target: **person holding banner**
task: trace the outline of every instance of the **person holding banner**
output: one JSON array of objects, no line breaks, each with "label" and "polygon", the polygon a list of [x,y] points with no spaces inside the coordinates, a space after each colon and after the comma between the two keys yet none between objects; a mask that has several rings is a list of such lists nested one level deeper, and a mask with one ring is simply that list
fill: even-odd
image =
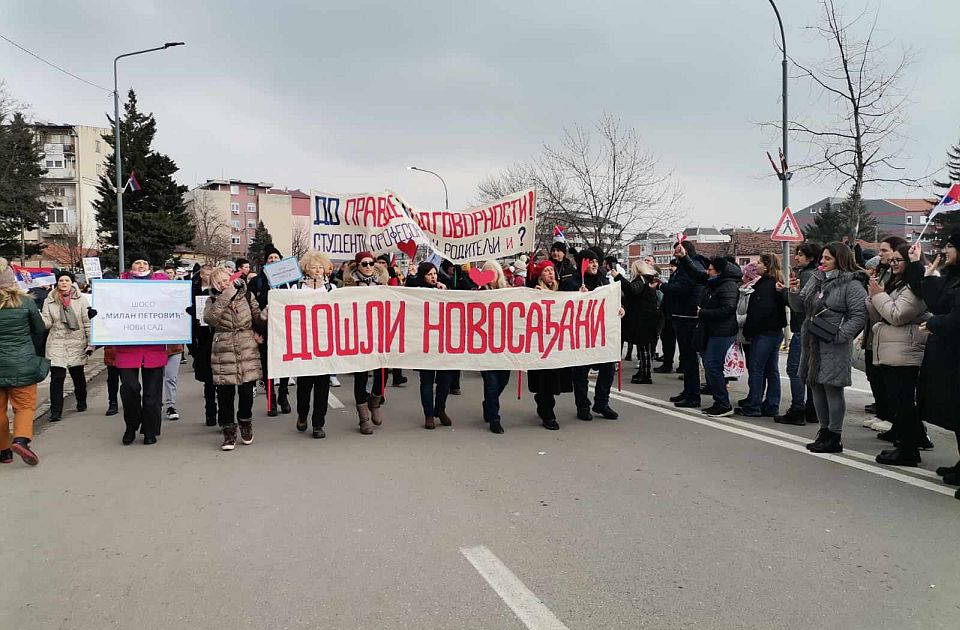
[{"label": "person holding banner", "polygon": [[[324,430],[326,412],[328,407],[331,378],[330,374],[297,377],[297,407],[298,415],[296,427],[299,432],[306,432],[308,416],[312,419],[312,438],[321,439],[326,437]],[[309,251],[300,259],[301,268],[305,276],[297,288],[301,290],[328,292],[335,289],[327,274],[328,270],[332,271],[332,264],[325,254],[315,251]],[[312,396],[312,416],[311,413],[311,394]]]},{"label": "person holding banner", "polygon": [[[117,346],[114,362],[120,373],[120,392],[126,429],[121,442],[127,446],[134,441],[138,430],[142,433],[145,446],[155,444],[161,428],[162,392],[165,368],[167,364],[166,345],[131,345]],[[166,274],[152,272],[148,254],[134,251],[130,256],[130,268],[119,277],[125,279],[168,281]]]},{"label": "person holding banner", "polygon": [[[37,384],[45,379],[49,372],[49,360],[40,356],[34,338],[38,338],[45,330],[44,322],[34,301],[20,288],[13,270],[5,258],[0,258],[0,464],[12,464],[14,452],[27,464],[33,466],[39,464],[39,458],[30,446],[33,436],[33,427],[37,398]],[[8,413],[8,404],[12,406],[14,412],[13,425],[14,433],[11,441]]]},{"label": "person holding banner", "polygon": [[[574,391],[573,368],[567,367],[542,370],[531,370],[527,372],[528,389],[534,396],[537,408],[537,413],[542,422],[542,426],[549,430],[559,430],[560,426],[556,419],[555,410],[556,396]],[[546,260],[535,265],[529,274],[532,278],[536,278],[536,290],[554,292],[559,290],[559,284],[556,274],[556,268],[552,261]]]},{"label": "person holding banner", "polygon": [[[268,417],[274,417],[278,415],[278,406],[281,413],[288,414],[292,411],[289,401],[289,378],[286,377],[279,379],[279,388],[274,385],[267,369],[267,362],[269,338],[265,330],[264,335],[264,343],[260,345],[261,366],[265,381],[269,381],[268,392],[269,399],[268,406]],[[268,304],[268,299],[271,283],[264,272],[250,280],[249,291],[255,296],[261,311],[265,310]],[[266,265],[278,262],[284,257],[273,244],[267,244],[264,249]]]},{"label": "person holding banner", "polygon": [[[372,391],[368,394],[367,389],[369,371],[354,372],[354,397],[359,419],[359,432],[364,435],[374,434],[373,425],[382,426],[383,419],[381,406],[384,400],[385,369],[374,369]],[[356,253],[354,261],[345,269],[343,281],[345,287],[363,287],[386,286],[389,281],[389,276],[385,269],[380,269],[370,251]]]},{"label": "person holding banner", "polygon": [[[211,366],[217,395],[219,423],[223,431],[224,439],[220,450],[229,451],[234,449],[237,439],[237,428],[239,424],[241,442],[246,445],[253,443],[252,411],[254,386],[261,376],[259,346],[263,339],[254,329],[262,330],[265,326],[259,307],[249,292],[242,277],[233,277],[226,269],[218,268],[211,273],[212,291],[204,310],[203,319],[214,331],[211,355]],[[235,401],[237,414],[234,418]]]},{"label": "person holding banner", "polygon": [[842,432],[845,413],[844,388],[850,385],[852,360],[851,347],[853,339],[863,328],[867,320],[866,299],[866,274],[857,266],[851,249],[840,242],[831,242],[822,249],[819,268],[801,291],[799,278],[791,279],[788,296],[791,308],[802,308],[806,316],[803,326],[800,378],[811,387],[818,418],[821,427],[814,442],[806,445],[807,449],[816,453],[842,453]]},{"label": "person holding banner", "polygon": [[[420,377],[420,392],[421,402],[424,414],[424,429],[434,430],[438,419],[443,426],[452,426],[452,421],[445,411],[446,404],[454,374],[454,370],[418,370]],[[438,281],[438,271],[436,266],[432,263],[424,261],[418,265],[416,275],[408,276],[406,286],[428,289],[446,289],[445,285]]]},{"label": "person holding banner", "polygon": [[[602,363],[594,365],[577,366],[573,368],[573,386],[578,420],[589,421],[593,419],[588,391],[588,378],[591,367],[599,371],[596,379],[592,411],[607,419],[617,419],[620,415],[609,406],[609,396],[617,366],[616,363]],[[588,248],[580,252],[579,261],[582,271],[582,283],[578,290],[584,293],[608,284],[610,279],[600,274],[599,257],[594,250]]]},{"label": "person holding banner", "polygon": [[[402,286],[402,278],[398,275],[397,268],[391,264],[390,256],[386,254],[382,254],[376,258],[375,262],[378,273],[387,273],[388,277],[387,286]],[[408,378],[403,375],[402,370],[398,368],[390,369],[392,376],[392,386],[399,387],[408,382]]]},{"label": "person holding banner", "polygon": [[[481,374],[483,385],[483,399],[482,406],[484,419],[489,425],[489,430],[495,434],[503,434],[504,430],[501,423],[500,410],[500,396],[510,381],[510,370],[483,370]],[[485,285],[478,287],[479,290],[490,290],[506,288],[510,286],[506,278],[501,265],[495,260],[488,260],[483,264],[482,271],[493,274],[493,279]]]},{"label": "person holding banner", "polygon": [[46,355],[51,363],[50,406],[50,422],[61,421],[63,408],[63,387],[68,371],[73,383],[77,412],[84,412],[87,407],[87,385],[84,370],[87,359],[93,349],[90,345],[90,315],[95,313],[76,285],[74,275],[68,270],[58,270],[55,275],[56,285],[44,302],[42,317],[45,326],[49,331],[46,346]]}]

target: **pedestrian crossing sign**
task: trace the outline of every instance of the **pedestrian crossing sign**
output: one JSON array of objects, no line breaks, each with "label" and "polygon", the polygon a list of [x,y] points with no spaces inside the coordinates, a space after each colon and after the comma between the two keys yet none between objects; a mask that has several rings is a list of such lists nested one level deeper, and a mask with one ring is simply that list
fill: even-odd
[{"label": "pedestrian crossing sign", "polygon": [[786,207],[771,236],[771,241],[790,242],[801,242],[805,239],[799,226],[789,207]]}]

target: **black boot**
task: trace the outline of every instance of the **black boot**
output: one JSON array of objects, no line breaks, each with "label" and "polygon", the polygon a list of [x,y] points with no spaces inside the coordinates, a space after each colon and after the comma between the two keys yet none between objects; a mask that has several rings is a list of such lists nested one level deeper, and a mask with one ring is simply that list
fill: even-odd
[{"label": "black boot", "polygon": [[818,432],[814,441],[814,442],[806,444],[806,448],[809,450],[813,450],[813,447],[819,447],[823,442],[825,438],[825,434],[829,431],[827,429],[821,428]]},{"label": "black boot", "polygon": [[268,417],[275,417],[278,415],[276,390],[271,385],[270,389],[269,404]]},{"label": "black boot", "polygon": [[113,400],[108,403],[108,408],[105,414],[107,416],[112,416],[118,414],[118,404],[116,400]]},{"label": "black boot", "polygon": [[673,372],[673,363],[665,363],[660,366],[652,369],[655,373],[668,374]]},{"label": "black boot", "polygon": [[936,469],[936,474],[942,477],[946,475],[955,473],[960,472],[960,462],[959,462],[953,466],[948,466],[940,467]]},{"label": "black boot", "polygon": [[774,416],[774,423],[787,424],[798,426],[806,426],[806,421],[804,411],[791,408],[782,416]]},{"label": "black boot", "polygon": [[55,408],[51,406],[49,414],[49,422],[59,422],[62,418],[62,409]]},{"label": "black boot", "polygon": [[833,432],[828,429],[821,429],[824,435],[819,445],[815,443],[807,448],[812,452],[817,453],[839,453],[843,451],[843,447],[841,439],[841,434]]},{"label": "black boot", "polygon": [[288,388],[281,386],[279,393],[277,402],[279,406],[280,413],[285,414],[290,414],[292,410],[288,398]]},{"label": "black boot", "polygon": [[895,448],[895,449],[882,451],[876,458],[877,463],[896,466],[901,466],[916,467],[921,461],[919,449]]}]

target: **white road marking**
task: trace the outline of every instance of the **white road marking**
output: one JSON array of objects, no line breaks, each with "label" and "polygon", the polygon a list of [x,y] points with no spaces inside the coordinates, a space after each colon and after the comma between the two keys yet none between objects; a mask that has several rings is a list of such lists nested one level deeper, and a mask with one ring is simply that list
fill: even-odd
[{"label": "white road marking", "polygon": [[[782,439],[804,444],[811,440],[807,437],[801,436],[754,424],[731,417],[713,418],[709,420],[726,423],[746,429],[759,432]],[[623,391],[616,394],[634,398],[698,418],[704,418],[698,409],[690,412],[675,408],[671,403],[632,392]],[[916,467],[918,468],[905,468],[904,471],[914,475],[936,480],[941,479],[935,472]],[[870,463],[875,463],[875,456],[845,448],[842,454]],[[877,446],[886,446],[885,442]]]},{"label": "white road marking", "polygon": [[[790,436],[790,441],[761,433],[756,431],[757,427],[740,421],[730,421],[726,418],[710,418],[706,416],[698,417],[691,414],[649,403],[612,391],[611,398],[653,411],[676,417],[699,424],[785,448],[789,450],[832,461],[836,463],[895,480],[944,495],[954,497],[955,489],[936,484],[913,476],[890,470],[836,454],[812,454],[803,446],[793,441],[796,436]],[[733,424],[738,423],[748,426],[749,430]]]},{"label": "white road marking", "polygon": [[344,404],[334,395],[331,393],[328,397],[328,404],[330,408],[336,409],[340,409],[344,408]]},{"label": "white road marking", "polygon": [[533,630],[568,630],[566,626],[547,608],[539,598],[524,585],[522,581],[485,546],[461,547],[460,552],[474,567],[528,629]]}]

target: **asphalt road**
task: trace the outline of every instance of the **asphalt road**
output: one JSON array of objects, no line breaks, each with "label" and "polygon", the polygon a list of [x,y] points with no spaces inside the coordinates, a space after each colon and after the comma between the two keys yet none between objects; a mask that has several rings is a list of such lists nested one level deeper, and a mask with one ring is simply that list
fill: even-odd
[{"label": "asphalt road", "polygon": [[[103,381],[93,386],[89,411],[43,427],[34,444],[43,461],[34,469],[17,462],[0,468],[0,567],[0,629],[15,629],[518,628],[959,628],[960,624],[960,502],[929,472],[958,458],[952,436],[932,430],[937,445],[917,471],[883,468],[871,461],[883,444],[851,414],[843,456],[813,456],[801,446],[817,428],[785,428],[766,420],[710,420],[659,403],[680,388],[675,377],[658,375],[654,386],[626,385],[613,401],[621,420],[576,421],[572,394],[559,399],[560,432],[545,431],[535,417],[532,394],[517,402],[516,374],[504,395],[504,435],[489,434],[480,414],[480,376],[464,374],[462,396],[450,398],[454,427],[423,430],[414,372],[405,388],[388,390],[387,421],[372,437],[358,434],[348,375],[333,393],[346,406],[330,410],[324,441],[295,432],[293,415],[268,419],[258,397],[254,444],[221,453],[219,432],[203,426],[201,392],[187,365],[182,368],[179,407],[184,420],[165,424],[158,446],[121,446],[122,420],[102,416],[106,403]],[[861,408],[867,395],[850,389],[850,409]]]}]

